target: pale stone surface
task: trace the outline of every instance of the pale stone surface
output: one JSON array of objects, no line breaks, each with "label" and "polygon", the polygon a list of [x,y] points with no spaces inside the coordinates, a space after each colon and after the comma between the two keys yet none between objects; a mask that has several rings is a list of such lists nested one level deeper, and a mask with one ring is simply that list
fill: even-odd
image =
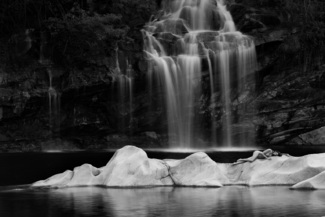
[{"label": "pale stone surface", "polygon": [[228,180],[218,167],[216,163],[206,154],[202,152],[197,153],[193,154],[183,160],[179,161],[176,165],[174,161],[170,166],[170,175],[175,184],[175,185],[186,186],[211,186],[218,187],[222,186],[221,182],[222,183],[228,182]]},{"label": "pale stone surface", "polygon": [[311,155],[307,155],[302,157],[290,157],[286,156],[278,157],[273,157],[269,160],[257,160],[251,163],[246,163],[237,165],[223,164],[219,164],[220,167],[226,167],[221,170],[226,171],[226,175],[229,179],[231,183],[223,183],[226,184],[243,184],[251,186],[258,185],[293,185],[297,183],[312,177],[320,173],[325,170],[325,154],[315,154]]},{"label": "pale stone surface", "polygon": [[298,183],[293,186],[292,185],[292,189],[324,189],[325,191],[325,171],[311,178]]},{"label": "pale stone surface", "polygon": [[141,149],[137,148],[133,146],[127,146],[117,151],[112,158],[103,169],[101,176],[103,177],[103,185],[108,186],[135,186],[158,185],[172,185],[173,183],[169,177],[166,163],[164,161],[155,159],[149,159],[146,153]]},{"label": "pale stone surface", "polygon": [[38,181],[32,184],[34,185],[31,186],[42,187],[47,187],[45,186],[54,187],[62,187],[66,185],[71,179],[73,175],[73,172],[70,170],[66,170],[65,172],[58,174],[52,176],[45,180]]},{"label": "pale stone surface", "polygon": [[155,159],[149,159],[143,150],[132,146],[125,146],[125,147],[117,151],[105,167],[99,169],[94,167],[89,164],[85,164],[79,167],[77,167],[72,171],[68,171],[51,177],[46,180],[37,182],[31,185],[37,187],[42,187],[46,186],[51,187],[89,186],[94,185],[123,187],[130,186],[152,186],[173,185],[173,183],[168,175],[168,167],[164,161]]},{"label": "pale stone surface", "polygon": [[73,171],[73,175],[69,182],[65,185],[68,186],[86,186],[101,185],[102,183],[102,178],[100,175],[101,171],[97,168],[89,164],[84,164],[78,167],[75,167]]},{"label": "pale stone surface", "polygon": [[147,155],[143,150],[133,146],[125,146],[124,148],[117,150],[106,166],[99,168],[94,167],[89,164],[85,164],[76,168],[72,171],[68,170],[63,173],[55,175],[45,180],[36,182],[31,186],[38,187],[59,187],[82,186],[92,186],[96,185],[112,187],[149,186],[195,186],[220,187],[224,185],[246,185],[250,186],[265,185],[294,185],[293,189],[305,188],[320,189],[325,189],[325,154],[314,154],[301,157],[284,156],[280,157],[273,157],[268,160],[257,160],[251,163],[247,162],[242,164],[234,165],[214,162],[208,155],[202,152],[195,153],[182,160],[174,160],[170,159],[166,160],[149,159]]}]

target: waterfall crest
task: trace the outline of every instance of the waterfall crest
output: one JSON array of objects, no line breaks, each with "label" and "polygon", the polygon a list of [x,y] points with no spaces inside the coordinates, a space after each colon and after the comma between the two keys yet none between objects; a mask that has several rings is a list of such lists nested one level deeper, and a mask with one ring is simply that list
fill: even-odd
[{"label": "waterfall crest", "polygon": [[[164,14],[159,20],[150,21],[143,30],[144,44],[144,49],[149,61],[149,79],[159,83],[164,89],[167,113],[170,146],[177,147],[192,147],[196,145],[195,138],[198,138],[200,122],[196,117],[197,105],[202,94],[201,79],[204,71],[209,71],[211,104],[215,95],[220,95],[219,99],[222,103],[220,110],[222,114],[222,126],[217,126],[211,121],[211,137],[214,143],[225,144],[232,146],[233,123],[232,106],[232,90],[245,91],[246,77],[257,69],[255,47],[253,39],[237,31],[232,17],[223,0],[164,0],[163,5]],[[216,133],[221,129],[221,135]]]}]

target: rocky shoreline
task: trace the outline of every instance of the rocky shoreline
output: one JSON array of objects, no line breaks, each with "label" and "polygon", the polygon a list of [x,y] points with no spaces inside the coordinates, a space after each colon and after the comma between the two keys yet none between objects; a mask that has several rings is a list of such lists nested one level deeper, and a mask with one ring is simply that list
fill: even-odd
[{"label": "rocky shoreline", "polygon": [[47,179],[36,182],[31,185],[33,187],[41,187],[58,188],[82,186],[126,187],[178,186],[199,187],[219,187],[231,185],[262,186],[271,185],[284,185],[289,186],[293,189],[325,189],[325,153],[321,154],[312,154],[299,157],[287,156],[273,157],[269,160],[256,160],[255,162],[236,165],[225,163],[216,163],[205,152],[197,152],[181,160],[175,160],[169,159],[161,160],[148,158],[146,152],[141,149],[134,146],[126,146],[121,149],[117,150],[114,155],[106,165],[100,168],[97,168],[89,164],[84,164],[71,170],[67,170],[63,173],[57,174]]}]

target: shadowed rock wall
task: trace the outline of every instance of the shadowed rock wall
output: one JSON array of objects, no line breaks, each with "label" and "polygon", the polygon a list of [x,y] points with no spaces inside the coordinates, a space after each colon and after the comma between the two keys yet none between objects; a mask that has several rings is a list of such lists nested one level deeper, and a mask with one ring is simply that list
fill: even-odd
[{"label": "shadowed rock wall", "polygon": [[[15,57],[15,67],[8,67],[4,60],[0,63],[0,151],[31,151],[49,149],[66,149],[70,150],[89,149],[98,149],[118,147],[131,143],[145,147],[162,147],[166,144],[166,117],[162,99],[163,94],[157,90],[150,96],[146,80],[147,66],[143,53],[142,36],[140,31],[153,13],[159,19],[160,0],[142,7],[139,2],[134,1],[139,7],[132,6],[125,1],[95,1],[95,6],[88,9],[103,13],[114,13],[122,15],[122,25],[128,26],[127,40],[118,44],[118,50],[112,49],[107,51],[107,56],[92,64],[88,63],[80,67],[55,64],[42,64],[38,62],[41,42],[40,28],[31,33],[33,40],[32,48]],[[244,124],[254,125],[257,143],[267,146],[278,144],[311,145],[324,144],[322,134],[325,123],[325,62],[322,55],[315,55],[323,51],[307,45],[303,39],[306,28],[296,21],[295,13],[286,9],[283,1],[242,0],[228,1],[228,6],[239,30],[254,37],[258,56],[259,70],[247,79],[252,81],[246,92],[232,96],[232,110],[235,114],[233,122],[238,118],[245,120]],[[134,80],[132,107],[130,106],[129,97],[119,95],[118,78],[130,71]],[[200,116],[209,121],[213,115],[219,121],[223,120],[221,114],[211,114],[211,107],[208,93],[202,96]],[[1,37],[0,43],[1,59],[6,60],[8,54],[4,52],[13,41],[8,40],[13,37],[15,32]],[[50,77],[56,93],[56,104],[52,103],[52,115],[50,111],[49,97]],[[203,76],[202,85],[210,82],[207,76]],[[324,6],[318,5],[319,11],[323,10]],[[149,97],[155,101],[150,104]],[[117,62],[120,69],[117,73]]]}]

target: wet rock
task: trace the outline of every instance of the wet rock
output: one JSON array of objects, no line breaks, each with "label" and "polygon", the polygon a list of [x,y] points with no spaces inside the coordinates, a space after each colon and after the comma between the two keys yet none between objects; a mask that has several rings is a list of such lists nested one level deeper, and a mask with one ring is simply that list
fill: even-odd
[{"label": "wet rock", "polygon": [[291,141],[288,142],[300,145],[324,145],[325,143],[325,127],[321,127],[321,128],[299,135]]},{"label": "wet rock", "polygon": [[319,139],[312,140],[308,139],[308,142],[305,143],[301,140],[300,135],[313,131],[325,126],[325,111],[324,102],[325,92],[321,89],[316,88],[309,83],[318,79],[322,74],[323,68],[320,70],[316,70],[311,73],[305,73],[301,71],[289,70],[282,73],[273,72],[273,73],[265,77],[263,82],[264,86],[259,89],[258,94],[253,101],[257,109],[255,120],[256,126],[264,131],[262,134],[258,135],[258,141],[264,144],[292,144],[296,145],[307,144],[311,145]]},{"label": "wet rock", "polygon": [[165,41],[167,42],[174,43],[181,38],[180,36],[173,34],[169,32],[161,32],[157,34],[158,35],[154,37],[158,38],[161,41]]},{"label": "wet rock", "polygon": [[286,12],[281,10],[281,8],[276,8],[264,7],[253,2],[241,2],[237,1],[237,3],[232,3],[230,6],[230,10],[237,27],[241,31],[247,33],[252,33],[257,31],[259,32],[263,32],[267,30],[281,25],[283,21],[287,20]]},{"label": "wet rock", "polygon": [[179,35],[183,35],[187,33],[188,33],[188,28],[187,28],[185,23],[183,19],[171,20],[173,19],[168,19],[161,21],[157,23],[157,28],[155,29],[155,33],[166,32],[168,32]]},{"label": "wet rock", "polygon": [[175,34],[168,32],[162,32],[160,33],[156,33],[155,36],[160,42],[161,43],[163,47],[165,52],[169,53],[173,53],[178,52],[178,51],[180,48],[181,47],[180,42],[181,37]]},{"label": "wet rock", "polygon": [[215,41],[216,37],[220,35],[220,33],[216,31],[204,31],[197,33],[196,38],[198,42],[204,42],[204,43],[208,42]]},{"label": "wet rock", "polygon": [[255,45],[258,46],[262,45],[263,44],[274,42],[280,42],[284,41],[287,37],[289,33],[290,32],[286,29],[280,29],[278,30],[269,30],[269,31],[262,34],[259,34],[255,35]]}]

